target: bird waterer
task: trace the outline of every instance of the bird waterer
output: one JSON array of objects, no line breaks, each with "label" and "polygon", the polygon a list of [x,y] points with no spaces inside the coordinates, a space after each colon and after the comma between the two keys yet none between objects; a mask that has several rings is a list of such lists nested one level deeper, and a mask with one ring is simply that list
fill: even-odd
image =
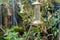
[{"label": "bird waterer", "polygon": [[43,22],[41,20],[40,8],[40,6],[42,3],[37,0],[31,4],[34,5],[34,15],[32,25],[38,24],[42,24]]}]

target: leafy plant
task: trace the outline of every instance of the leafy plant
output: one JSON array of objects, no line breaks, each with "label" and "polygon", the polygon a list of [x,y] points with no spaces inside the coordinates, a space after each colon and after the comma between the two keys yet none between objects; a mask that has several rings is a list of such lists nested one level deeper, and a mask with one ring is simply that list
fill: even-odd
[{"label": "leafy plant", "polygon": [[[22,2],[23,3],[19,4],[19,10],[16,12],[18,12],[18,16],[19,15],[22,17],[23,21],[21,26],[14,26],[16,27],[12,26],[12,28],[8,29],[7,27],[6,32],[4,35],[4,39],[7,40],[25,40],[26,36],[28,40],[29,35],[30,36],[34,38],[31,38],[35,40],[34,37],[38,40],[42,40],[41,34],[40,34],[42,29],[42,31],[45,31],[46,31],[50,29],[49,33],[50,31],[51,33],[52,34],[53,34],[55,38],[58,34],[58,30],[59,31],[56,25],[57,25],[58,19],[59,21],[59,16],[60,10],[58,10],[54,13],[55,12],[49,12],[54,10],[53,9],[53,7],[54,7],[51,2],[51,1],[44,0],[42,5],[41,6],[42,9],[41,10],[42,15],[41,13],[41,18],[43,22],[43,24],[41,25],[33,25],[31,26],[30,23],[32,22],[34,14],[33,6],[30,6],[28,3],[30,2],[27,0],[23,1],[25,0],[21,0]],[[19,36],[20,34],[19,35],[20,31],[24,32],[23,33],[23,35],[21,36]],[[32,28],[31,29],[31,31],[29,27],[28,30],[27,32],[26,29],[26,28],[27,26]],[[47,34],[49,35],[48,31]],[[37,36],[36,34],[37,32]],[[51,8],[50,9],[50,7],[51,7]],[[56,18],[56,16],[57,16],[57,17]],[[19,21],[20,21],[20,20],[19,19]],[[46,29],[45,30],[45,28],[46,28]],[[44,33],[45,32],[43,32],[43,33]],[[52,9],[52,10],[51,10],[51,9]]]},{"label": "leafy plant", "polygon": [[23,38],[22,37],[18,37],[18,32],[16,32],[15,33],[14,28],[10,28],[12,29],[6,29],[6,33],[4,35],[4,39],[7,40],[23,40]]}]

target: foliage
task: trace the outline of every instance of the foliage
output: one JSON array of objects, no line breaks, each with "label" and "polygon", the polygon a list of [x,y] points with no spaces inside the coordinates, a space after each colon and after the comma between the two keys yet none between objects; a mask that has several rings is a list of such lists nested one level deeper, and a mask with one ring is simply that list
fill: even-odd
[{"label": "foliage", "polygon": [[[43,24],[42,25],[34,25],[34,26],[32,26],[30,24],[31,23],[34,17],[33,17],[34,16],[34,11],[33,8],[35,6],[29,5],[29,1],[27,0],[24,1],[24,0],[21,0],[21,3],[19,4],[19,10],[16,11],[18,12],[18,15],[22,17],[22,20],[23,20],[22,25],[20,26],[18,25],[17,26],[12,26],[12,28],[9,29],[9,28],[7,28],[5,34],[4,34],[4,38],[5,40],[25,40],[25,38],[30,39],[28,37],[30,37],[31,36],[32,38],[30,38],[35,40],[34,37],[36,38],[37,40],[42,40],[42,36],[41,36],[42,34],[40,34],[42,30],[43,31],[43,30],[46,31],[50,29],[50,31],[49,32],[51,32],[51,34],[53,34],[54,37],[57,37],[59,31],[58,28],[57,28],[58,26],[56,26],[58,22],[59,18],[60,9],[55,12],[53,12],[53,9],[54,7],[53,4],[51,3],[51,1],[44,0],[42,5],[41,5],[41,13],[43,13],[41,14],[41,19],[43,21]],[[23,32],[23,35],[21,36],[19,33]],[[28,31],[26,31],[26,27],[28,28]],[[50,34],[47,32],[48,35]],[[52,11],[51,13],[50,11]],[[30,28],[30,27],[32,27]],[[45,28],[47,28],[45,29]],[[52,10],[51,9],[52,9]],[[20,21],[20,20],[19,20]],[[47,37],[47,36],[46,37]]]},{"label": "foliage", "polygon": [[6,33],[4,35],[4,39],[7,40],[23,40],[23,38],[19,37],[18,36],[18,32],[16,32],[15,33],[14,28],[10,28],[12,29],[6,29]]}]

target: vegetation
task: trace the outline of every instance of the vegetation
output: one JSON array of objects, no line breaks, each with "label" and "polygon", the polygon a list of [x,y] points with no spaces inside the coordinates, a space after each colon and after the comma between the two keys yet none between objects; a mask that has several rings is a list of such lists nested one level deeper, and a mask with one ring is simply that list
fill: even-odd
[{"label": "vegetation", "polygon": [[[43,24],[35,25],[31,25],[31,22],[34,21],[34,13],[35,13],[34,9],[34,5],[32,5],[32,2],[35,2],[33,1],[30,2],[29,0],[17,0],[20,2],[17,2],[18,6],[16,7],[18,8],[17,11],[18,18],[16,22],[16,23],[15,27],[14,25],[11,25],[11,27],[7,26],[7,27],[3,25],[3,29],[6,31],[2,34],[2,39],[0,40],[4,39],[2,40],[53,40],[51,39],[56,40],[57,40],[57,38],[59,30],[58,27],[59,29],[58,25],[60,17],[59,18],[60,9],[59,9],[55,11],[54,10],[54,4],[53,6],[52,1],[48,0],[49,1],[44,0],[40,2],[42,2],[41,8],[40,6],[41,9],[40,10],[41,19],[43,22]],[[10,4],[11,1],[7,0],[9,1],[7,2],[11,8]],[[5,12],[2,13],[5,13],[6,12],[6,8],[5,10],[4,8]],[[0,0],[2,2],[4,1]],[[60,0],[56,1],[58,2]],[[6,3],[6,2],[5,1],[5,3]],[[11,9],[11,10],[12,10],[13,9]],[[13,13],[13,12],[12,11],[12,13]]]}]

